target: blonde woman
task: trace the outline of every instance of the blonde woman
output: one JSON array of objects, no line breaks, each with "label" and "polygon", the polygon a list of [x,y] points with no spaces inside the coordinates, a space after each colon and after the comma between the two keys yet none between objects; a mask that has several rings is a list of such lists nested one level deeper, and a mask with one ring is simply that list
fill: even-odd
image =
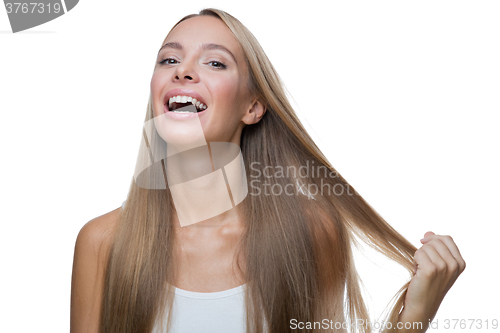
[{"label": "blonde woman", "polygon": [[[378,251],[405,267],[409,273],[409,280],[395,297],[387,316],[384,328],[396,332],[424,332],[448,290],[465,268],[465,263],[451,237],[426,233],[418,250],[379,216],[332,167],[304,129],[288,101],[276,72],[254,36],[235,18],[221,10],[206,9],[197,14],[186,16],[174,26],[160,46],[151,83],[151,93],[145,121],[152,126],[145,129],[138,161],[138,176],[134,178],[123,206],[88,222],[80,232],[76,242],[72,284],[71,315],[71,332],[133,333],[144,332],[327,332],[370,331],[369,327],[355,324],[361,319],[370,321],[361,294],[351,251],[354,236],[358,236]],[[224,169],[215,165],[213,142],[228,143],[241,149],[243,189],[249,190],[244,199],[235,201],[237,192],[228,173],[224,178],[231,195],[233,207],[204,220],[186,223],[180,210],[195,211],[206,203],[202,198],[189,202],[185,208],[176,197],[172,178],[161,178],[176,166],[175,154],[166,154],[164,160],[155,159],[154,152],[168,151],[166,141],[193,137],[194,127],[183,126],[182,117],[197,121],[207,143],[212,171]],[[186,158],[180,171],[196,169],[199,161]],[[307,165],[316,167],[317,175],[291,172]],[[327,193],[310,193],[313,188],[335,189]],[[176,121],[165,133],[163,119]],[[165,187],[144,186],[158,183],[158,179],[165,179]],[[214,190],[213,199],[216,203],[221,192]],[[191,109],[179,109],[194,103]]]}]

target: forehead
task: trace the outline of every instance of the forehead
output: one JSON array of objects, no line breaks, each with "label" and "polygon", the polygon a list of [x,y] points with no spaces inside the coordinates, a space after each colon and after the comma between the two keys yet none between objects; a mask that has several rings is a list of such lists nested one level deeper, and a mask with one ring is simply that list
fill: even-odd
[{"label": "forehead", "polygon": [[219,44],[224,46],[232,52],[238,60],[243,57],[243,53],[237,40],[224,22],[217,18],[209,16],[196,16],[180,23],[173,29],[165,40],[163,44],[170,42],[178,42],[184,47],[188,48],[193,47],[195,48],[207,43]]}]

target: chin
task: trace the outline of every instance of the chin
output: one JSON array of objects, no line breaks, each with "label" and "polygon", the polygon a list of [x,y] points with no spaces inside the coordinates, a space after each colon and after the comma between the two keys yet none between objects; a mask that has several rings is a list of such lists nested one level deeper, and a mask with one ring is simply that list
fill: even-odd
[{"label": "chin", "polygon": [[167,145],[167,156],[197,147],[206,145],[205,135],[199,119],[197,118],[179,121],[171,118],[164,114],[163,114],[154,118],[149,126],[154,126],[159,135]]}]

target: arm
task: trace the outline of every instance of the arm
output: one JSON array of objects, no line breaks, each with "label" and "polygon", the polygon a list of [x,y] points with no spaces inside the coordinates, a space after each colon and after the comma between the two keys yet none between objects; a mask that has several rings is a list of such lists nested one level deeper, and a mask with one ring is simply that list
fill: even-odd
[{"label": "arm", "polygon": [[73,266],[71,294],[70,329],[70,333],[97,333],[99,326],[99,319],[102,293],[104,281],[104,275],[116,219],[118,215],[119,209],[113,211],[98,217],[85,224],[78,234],[75,247]]},{"label": "arm", "polygon": [[402,329],[396,331],[399,333],[421,333],[426,332],[430,321],[433,319],[443,299],[448,291],[465,268],[466,265],[456,245],[450,236],[446,236],[436,235],[431,232],[427,232],[421,241],[423,246],[415,252],[415,259],[416,271],[414,276],[410,282],[405,299],[405,305],[399,317],[399,322],[404,323],[422,322],[422,327],[418,329]]}]

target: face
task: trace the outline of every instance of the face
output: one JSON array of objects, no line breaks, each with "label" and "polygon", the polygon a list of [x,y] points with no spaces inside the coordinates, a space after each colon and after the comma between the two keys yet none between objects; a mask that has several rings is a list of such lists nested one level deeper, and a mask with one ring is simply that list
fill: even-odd
[{"label": "face", "polygon": [[[170,32],[158,54],[156,67],[151,82],[151,91],[155,118],[161,115],[168,121],[168,137],[188,136],[193,127],[187,126],[194,117],[198,118],[207,142],[231,142],[239,145],[243,126],[258,122],[266,112],[264,106],[252,96],[248,88],[248,70],[243,52],[236,38],[222,21],[215,17],[199,16],[184,20]],[[186,100],[179,100],[187,103],[196,99],[199,113],[194,114],[175,113],[174,108],[188,104],[171,103],[172,96],[176,100],[177,96],[186,96]]]}]

